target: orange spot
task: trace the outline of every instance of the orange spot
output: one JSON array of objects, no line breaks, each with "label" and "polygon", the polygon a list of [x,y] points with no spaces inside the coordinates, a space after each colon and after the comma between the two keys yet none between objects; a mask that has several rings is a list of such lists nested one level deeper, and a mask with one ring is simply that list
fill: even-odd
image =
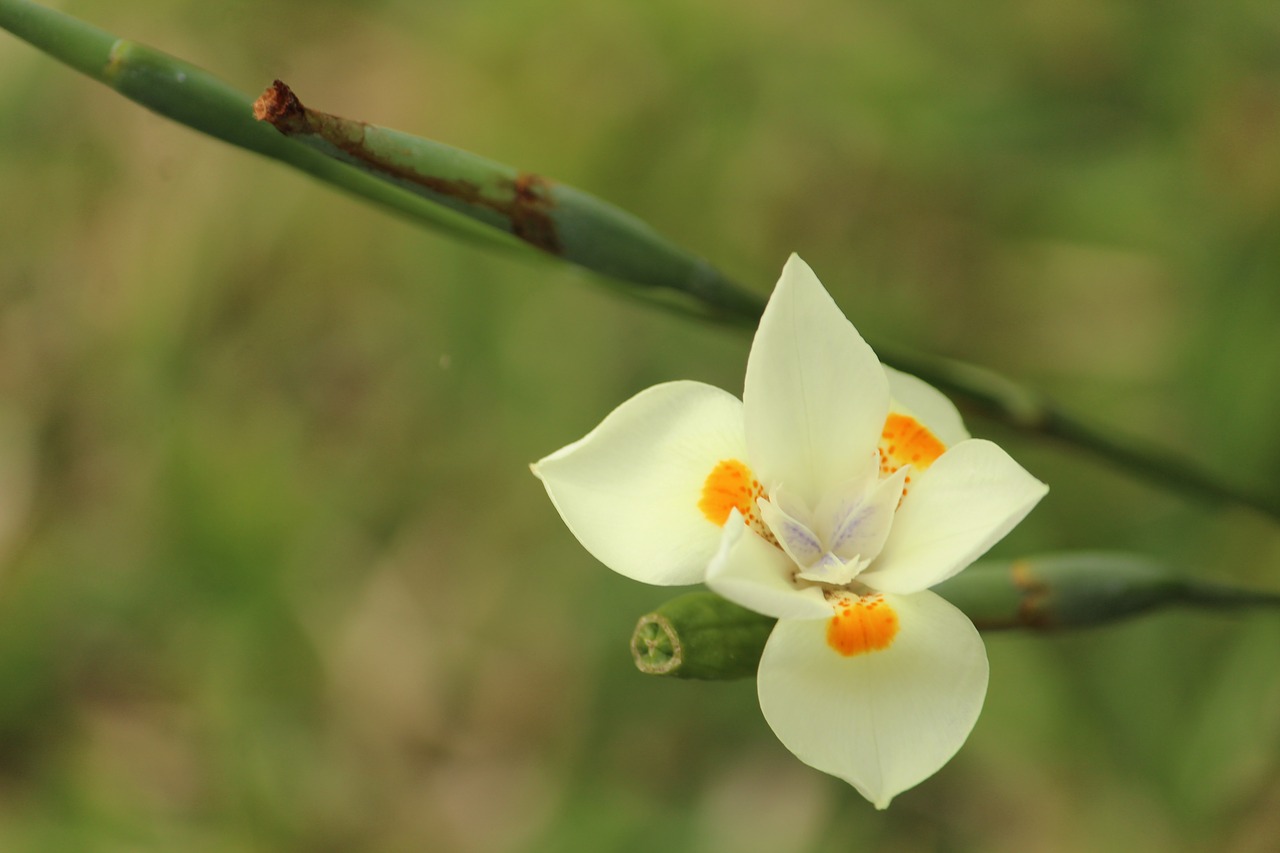
[{"label": "orange spot", "polygon": [[917,472],[925,470],[947,449],[930,431],[914,418],[900,414],[890,414],[886,420],[879,449],[883,460],[882,473],[892,473],[909,462]]},{"label": "orange spot", "polygon": [[883,650],[891,645],[898,631],[899,621],[896,613],[880,595],[872,595],[842,602],[842,608],[829,622],[827,632],[827,644],[843,656],[850,657],[867,652]]},{"label": "orange spot", "polygon": [[721,460],[707,477],[703,486],[698,508],[708,520],[719,526],[724,526],[732,509],[737,508],[749,525],[756,515],[756,499],[763,494],[763,490],[748,467],[739,460]]}]

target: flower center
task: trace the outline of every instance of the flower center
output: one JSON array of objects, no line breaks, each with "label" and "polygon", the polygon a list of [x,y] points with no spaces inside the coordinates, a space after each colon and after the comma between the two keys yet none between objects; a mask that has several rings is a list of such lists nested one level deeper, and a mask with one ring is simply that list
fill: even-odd
[{"label": "flower center", "polygon": [[768,492],[747,464],[737,459],[721,459],[705,477],[697,505],[704,518],[722,528],[736,509],[749,529],[787,554],[792,563],[789,580],[798,588],[817,585],[826,590],[837,612],[828,629],[828,643],[846,657],[887,647],[897,632],[897,615],[878,595],[859,596],[865,588],[853,582],[876,559],[886,542],[897,510],[905,497],[912,474],[927,469],[947,448],[914,417],[892,412],[885,421],[876,455],[867,457],[869,468],[848,482],[837,484],[813,506],[786,488],[786,483],[771,483]]},{"label": "flower center", "polygon": [[812,508],[781,486],[772,489],[772,498],[759,502],[761,517],[775,536],[778,543],[795,564],[794,579],[838,587],[848,584],[876,558],[887,539],[909,469],[903,468],[881,481],[872,471],[862,479],[843,484],[834,489]]},{"label": "flower center", "polygon": [[851,657],[868,652],[883,650],[891,645],[899,629],[899,621],[896,613],[880,593],[857,597],[845,594],[831,602],[837,611],[828,624],[826,638],[829,646],[844,657]]}]

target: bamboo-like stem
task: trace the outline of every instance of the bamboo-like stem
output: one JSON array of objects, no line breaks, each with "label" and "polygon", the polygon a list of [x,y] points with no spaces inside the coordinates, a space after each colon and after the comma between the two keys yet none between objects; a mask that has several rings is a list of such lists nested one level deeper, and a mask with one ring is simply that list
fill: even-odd
[{"label": "bamboo-like stem", "polygon": [[253,99],[199,68],[146,45],[124,40],[65,14],[25,0],[0,0],[0,28],[8,31],[64,63],[160,115],[231,144],[290,165],[318,179],[409,218],[467,240],[522,249],[521,244],[466,217],[405,192],[284,137],[252,118]]},{"label": "bamboo-like stem", "polygon": [[[620,292],[685,313],[746,329],[755,327],[764,304],[763,297],[732,282],[704,261],[676,246],[639,220],[587,194],[428,140],[307,110],[285,111],[275,127],[254,118],[253,100],[204,71],[147,46],[123,40],[66,15],[25,0],[0,0],[0,27],[155,112],[237,146],[283,162],[331,185],[453,236],[509,250],[535,247],[628,286]],[[1250,507],[1280,521],[1280,492],[1260,492],[1227,481],[1190,460],[1151,446],[1148,442],[1084,423],[1038,394],[990,370],[885,346],[871,342],[886,362],[921,377],[989,419],[1082,450],[1130,474],[1199,499]]]},{"label": "bamboo-like stem", "polygon": [[[962,611],[984,632],[1007,630],[1054,631],[1112,624],[1147,613],[1177,607],[1200,610],[1233,611],[1280,608],[1280,593],[1244,589],[1181,577],[1162,564],[1135,555],[1119,553],[1080,553],[1039,556],[1010,562],[977,564],[932,589]],[[636,667],[647,674],[707,680],[729,680],[753,675],[775,620],[732,603],[708,591],[681,595],[640,618],[630,642]]]}]

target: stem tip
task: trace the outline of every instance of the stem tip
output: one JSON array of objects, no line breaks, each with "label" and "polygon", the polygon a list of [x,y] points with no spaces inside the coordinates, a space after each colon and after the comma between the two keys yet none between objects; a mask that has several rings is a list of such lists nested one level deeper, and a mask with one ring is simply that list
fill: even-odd
[{"label": "stem tip", "polygon": [[253,104],[254,117],[260,121],[265,121],[278,128],[291,120],[296,120],[305,116],[305,109],[293,91],[282,80],[276,79]]}]

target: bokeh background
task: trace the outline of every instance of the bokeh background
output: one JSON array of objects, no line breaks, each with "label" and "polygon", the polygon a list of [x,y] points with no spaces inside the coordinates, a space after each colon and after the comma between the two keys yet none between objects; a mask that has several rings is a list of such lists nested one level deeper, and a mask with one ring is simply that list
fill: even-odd
[{"label": "bokeh background", "polygon": [[[967,747],[939,774],[877,814],[849,787],[794,762],[760,720],[752,684],[667,683],[632,670],[626,643],[635,619],[669,594],[615,577],[582,551],[558,519],[526,464],[584,433],[618,402],[656,381],[690,377],[739,391],[750,337],[643,308],[572,268],[483,253],[392,218],[276,165],[167,123],[0,32],[0,851],[745,851],[1273,851],[1280,848],[1280,618],[1176,612],[1082,634],[989,637],[992,678],[986,709]],[[989,366],[1043,389],[1096,423],[1191,455],[1242,484],[1276,490],[1280,448],[1280,6],[1270,0],[1145,4],[1106,0],[985,2],[471,0],[367,2],[68,0],[61,9],[209,68],[249,93],[281,76],[317,108],[423,134],[583,187],[630,209],[764,293],[790,251],[801,252],[867,335]],[[996,555],[1101,547],[1137,549],[1207,577],[1280,589],[1280,534],[1265,518],[1157,492],[1094,460],[973,419],[1053,488],[1049,497]]]}]

